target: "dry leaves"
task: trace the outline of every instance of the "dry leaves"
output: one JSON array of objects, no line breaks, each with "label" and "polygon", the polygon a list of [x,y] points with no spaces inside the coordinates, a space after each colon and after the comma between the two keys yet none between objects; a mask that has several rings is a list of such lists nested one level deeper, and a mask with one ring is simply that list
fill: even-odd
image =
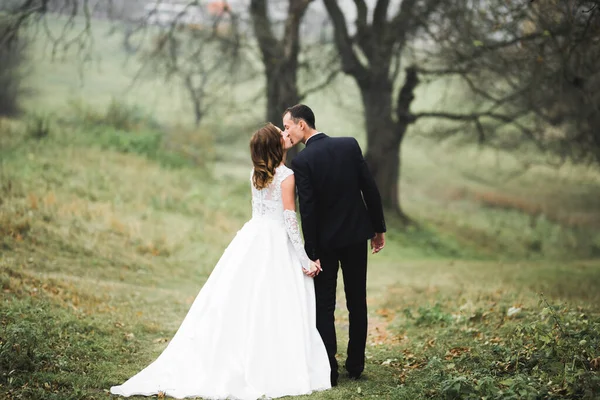
[{"label": "dry leaves", "polygon": [[376,309],[376,314],[383,318],[386,322],[391,322],[395,317],[395,311],[386,308]]},{"label": "dry leaves", "polygon": [[462,355],[471,351],[471,347],[456,347],[447,351],[444,358],[447,360],[451,360]]},{"label": "dry leaves", "polygon": [[402,384],[405,383],[407,377],[410,372],[414,370],[422,368],[426,365],[426,359],[418,359],[415,354],[406,349],[402,352],[406,361],[405,364],[400,367],[399,379]]}]

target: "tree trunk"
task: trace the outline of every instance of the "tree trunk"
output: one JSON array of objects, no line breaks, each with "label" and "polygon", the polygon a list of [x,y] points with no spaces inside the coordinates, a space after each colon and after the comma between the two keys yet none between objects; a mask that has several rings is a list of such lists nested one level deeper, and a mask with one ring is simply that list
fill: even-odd
[{"label": "tree trunk", "polygon": [[382,74],[379,78],[369,80],[368,84],[360,85],[361,94],[365,113],[365,119],[367,135],[367,152],[365,158],[374,177],[381,195],[384,208],[395,212],[405,223],[410,220],[403,211],[399,202],[400,178],[400,154],[401,146],[408,124],[403,121],[393,121],[392,95],[393,85],[387,76]]},{"label": "tree trunk", "polygon": [[201,93],[197,93],[192,87],[188,87],[190,98],[191,102],[192,101],[194,116],[195,128],[199,127],[203,116],[202,102]]},{"label": "tree trunk", "polygon": [[202,112],[201,107],[198,100],[197,99],[193,99],[194,106],[195,126],[197,128],[199,127],[203,116]]},{"label": "tree trunk", "polygon": [[[288,63],[280,63],[270,66],[266,73],[267,87],[266,85],[267,97],[267,104],[266,117],[268,121],[283,129],[282,124],[282,115],[285,109],[298,103],[299,101],[299,95],[296,81],[297,71],[297,67]],[[292,160],[299,150],[298,145],[288,151],[286,164],[290,167]]]},{"label": "tree trunk", "polygon": [[203,114],[202,102],[203,90],[197,90],[194,88],[191,74],[187,74],[189,75],[184,76],[183,80],[191,102],[194,114],[195,127],[199,127],[201,121],[204,115]]},{"label": "tree trunk", "polygon": [[[251,0],[250,9],[255,33],[262,55],[265,70],[267,85],[267,105],[266,116],[267,120],[278,126],[282,127],[282,114],[285,109],[298,103],[300,98],[297,85],[298,54],[300,49],[300,40],[299,29],[301,21],[311,0],[290,0],[288,6],[288,13],[285,21],[284,32],[281,40],[277,39],[272,29],[272,24],[267,13],[267,0]],[[287,161],[288,167],[299,149],[293,148],[288,152]]]}]

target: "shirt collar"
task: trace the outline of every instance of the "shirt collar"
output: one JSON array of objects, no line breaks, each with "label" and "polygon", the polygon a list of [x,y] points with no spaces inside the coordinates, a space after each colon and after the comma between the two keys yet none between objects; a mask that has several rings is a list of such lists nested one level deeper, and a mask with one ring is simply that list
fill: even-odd
[{"label": "shirt collar", "polygon": [[316,133],[311,136],[306,140],[305,145],[307,144],[309,140],[310,140],[314,137],[323,133],[324,132],[318,132]]}]

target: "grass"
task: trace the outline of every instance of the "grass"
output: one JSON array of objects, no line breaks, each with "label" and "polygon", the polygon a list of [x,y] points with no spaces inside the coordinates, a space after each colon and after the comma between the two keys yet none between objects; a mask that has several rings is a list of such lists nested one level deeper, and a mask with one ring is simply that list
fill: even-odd
[{"label": "grass", "polygon": [[[432,253],[452,257],[461,256],[531,258],[550,257],[597,257],[600,253],[600,224],[597,197],[600,193],[600,183],[597,172],[576,166],[566,166],[557,171],[534,168],[524,174],[516,156],[448,141],[440,145],[418,135],[436,128],[433,122],[423,121],[411,127],[403,145],[400,189],[402,203],[408,213],[423,223],[423,228],[408,235],[436,248]],[[33,47],[37,71],[31,83],[38,93],[24,104],[31,110],[40,110],[73,120],[72,114],[79,114],[89,124],[108,115],[117,123],[121,107],[141,119],[152,115],[153,126],[176,127],[172,145],[176,150],[200,148],[191,158],[204,156],[207,152],[201,143],[187,144],[196,137],[189,127],[192,115],[181,91],[176,85],[166,84],[156,77],[145,76],[131,88],[129,84],[141,65],[138,57],[125,54],[118,34],[107,36],[111,24],[98,20],[93,26],[96,41],[91,54],[92,64],[84,64],[85,72],[81,79],[64,79],[77,77],[81,64],[76,62],[74,50],[54,60],[49,59],[43,41],[36,41]],[[252,130],[263,121],[263,103],[253,100],[262,90],[258,80],[233,91],[202,124],[203,137],[210,136],[215,140],[210,159],[216,161],[216,174],[245,179],[248,169],[247,142]],[[357,89],[349,77],[342,77],[323,92],[311,95],[306,101],[316,110],[318,127],[331,135],[355,135],[364,146],[363,120]],[[84,130],[97,132],[104,146],[148,152],[143,146],[156,147],[159,139],[154,127],[133,136],[117,124],[108,129],[99,124]],[[415,109],[438,108],[453,100],[454,86],[440,82],[421,86],[416,97]],[[158,157],[167,165],[178,162],[161,153]],[[60,27],[60,21],[49,19],[52,30]]]},{"label": "grass", "polygon": [[[0,390],[8,399],[104,399],[109,386],[120,383],[152,361],[169,341],[229,240],[250,215],[247,181],[232,174],[212,174],[212,166],[167,166],[150,153],[131,151],[126,147],[104,146],[104,139],[84,124],[58,123],[48,136],[38,139],[28,135],[25,123],[3,121],[0,221],[2,235],[0,269],[2,319],[0,329]],[[597,372],[598,342],[600,265],[596,260],[508,259],[490,253],[488,248],[430,220],[421,220],[420,226],[407,231],[397,228],[392,220],[386,251],[370,258],[369,281],[370,327],[365,380],[349,381],[343,377],[338,388],[309,396],[316,399],[381,398],[511,398],[593,398],[585,388],[599,388]],[[347,320],[341,286],[337,316],[341,350],[346,346]],[[558,329],[554,317],[570,330],[564,335]],[[521,309],[513,318],[506,315],[511,306]],[[539,304],[541,291],[551,305]]]},{"label": "grass", "polygon": [[[36,58],[38,72],[31,83],[38,93],[25,104],[33,113],[21,121],[0,119],[0,397],[10,399],[104,399],[111,385],[121,383],[155,359],[170,339],[228,243],[250,215],[247,142],[253,127],[262,120],[262,105],[246,108],[241,95],[235,112],[217,111],[198,131],[189,127],[189,114],[175,90],[152,78],[123,93],[135,69],[135,60],[126,61],[116,37],[97,41],[96,49],[103,59],[78,82],[76,65],[71,58],[52,62],[47,58]],[[343,374],[338,388],[305,397],[313,399],[386,398],[392,399],[461,398],[595,398],[600,390],[599,376],[600,286],[599,174],[596,170],[567,165],[557,170],[538,167],[522,172],[516,156],[447,143],[435,143],[417,134],[432,127],[421,124],[412,127],[402,149],[401,197],[404,208],[418,224],[403,230],[388,212],[388,244],[381,254],[370,256],[368,283],[370,322],[365,380],[348,381]],[[344,79],[322,93],[311,95],[307,100],[318,112],[318,126],[332,135],[354,135],[364,144],[359,104],[353,84]],[[340,356],[343,365],[348,319],[340,286],[337,312]],[[419,107],[433,106],[444,93],[430,85],[418,93]],[[95,25],[101,38],[108,25]],[[251,97],[253,89],[241,88]]]}]

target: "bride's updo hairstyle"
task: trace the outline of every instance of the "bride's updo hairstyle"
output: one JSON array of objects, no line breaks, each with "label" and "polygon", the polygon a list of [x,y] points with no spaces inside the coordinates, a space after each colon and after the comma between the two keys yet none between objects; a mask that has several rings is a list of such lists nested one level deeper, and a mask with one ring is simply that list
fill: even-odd
[{"label": "bride's updo hairstyle", "polygon": [[250,151],[252,160],[254,167],[254,171],[252,181],[256,189],[260,190],[268,186],[273,179],[276,169],[281,163],[284,153],[284,149],[282,136],[279,130],[271,123],[268,123],[254,133],[250,141]]}]

